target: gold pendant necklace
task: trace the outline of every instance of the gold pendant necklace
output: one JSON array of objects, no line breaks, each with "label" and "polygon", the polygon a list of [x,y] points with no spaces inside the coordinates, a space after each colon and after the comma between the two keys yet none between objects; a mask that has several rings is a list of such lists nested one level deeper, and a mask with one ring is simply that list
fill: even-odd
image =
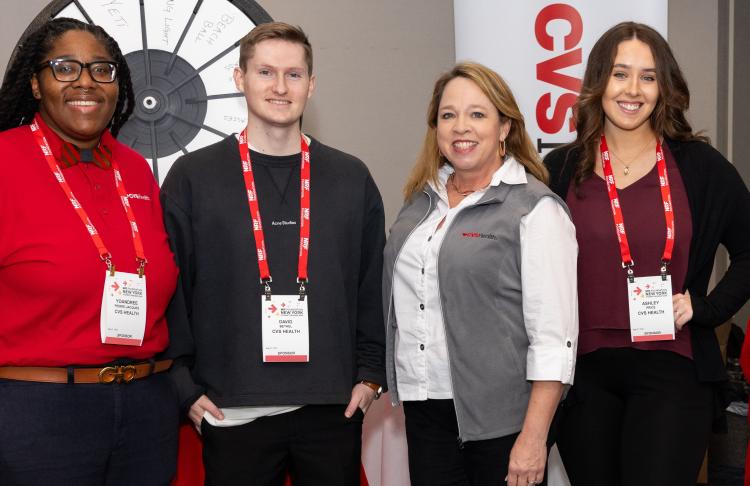
[{"label": "gold pendant necklace", "polygon": [[463,197],[465,197],[475,192],[475,190],[461,191],[458,189],[455,183],[454,173],[451,173],[448,180],[449,183],[453,188],[456,193]]},{"label": "gold pendant necklace", "polygon": [[648,140],[638,152],[635,156],[630,159],[626,164],[623,159],[614,152],[611,147],[609,149],[612,154],[623,167],[623,175],[628,176],[630,172],[630,166],[646,149],[650,144],[653,140]]}]

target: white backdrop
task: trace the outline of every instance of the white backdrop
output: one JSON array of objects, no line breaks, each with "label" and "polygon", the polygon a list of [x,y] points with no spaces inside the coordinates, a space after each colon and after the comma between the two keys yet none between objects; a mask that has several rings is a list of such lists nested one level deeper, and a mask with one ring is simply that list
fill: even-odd
[{"label": "white backdrop", "polygon": [[[485,64],[499,73],[510,86],[525,118],[527,129],[539,152],[543,154],[552,149],[554,145],[571,141],[576,136],[572,120],[572,107],[577,97],[589,52],[600,35],[612,26],[622,21],[631,20],[648,24],[667,37],[668,0],[629,0],[621,2],[594,0],[569,1],[565,3],[539,0],[522,1],[508,0],[454,0],[456,61],[471,60]],[[549,486],[561,486],[569,484],[556,449],[552,449],[548,472]]]},{"label": "white backdrop", "polygon": [[571,107],[577,97],[588,54],[599,36],[612,26],[624,20],[632,20],[645,23],[657,29],[662,35],[667,36],[667,0],[630,0],[619,2],[595,0],[581,0],[562,3],[537,0],[524,1],[506,0],[454,0],[456,60],[473,60],[485,64],[498,72],[509,84],[525,117],[528,130],[540,153],[551,149],[548,144],[569,142],[574,138]]}]

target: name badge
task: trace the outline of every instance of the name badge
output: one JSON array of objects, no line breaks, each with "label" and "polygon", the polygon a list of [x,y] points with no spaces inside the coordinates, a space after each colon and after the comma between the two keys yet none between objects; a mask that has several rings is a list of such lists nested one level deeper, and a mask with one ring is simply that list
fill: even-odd
[{"label": "name badge", "polygon": [[659,275],[634,278],[633,282],[628,282],[628,294],[631,338],[632,342],[675,340],[675,333],[672,298],[671,276],[667,275],[665,279]]},{"label": "name badge", "polygon": [[307,299],[300,301],[298,295],[272,295],[270,300],[266,300],[266,296],[261,296],[262,316],[262,330],[263,362],[309,362],[309,332]]},{"label": "name badge", "polygon": [[101,337],[102,343],[119,345],[142,346],[146,324],[146,277],[131,273],[117,272],[112,276],[107,270],[105,279],[100,321]]}]

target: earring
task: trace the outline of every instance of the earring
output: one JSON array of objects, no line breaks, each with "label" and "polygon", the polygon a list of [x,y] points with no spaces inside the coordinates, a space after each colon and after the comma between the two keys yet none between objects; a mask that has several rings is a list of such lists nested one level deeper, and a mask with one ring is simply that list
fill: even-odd
[{"label": "earring", "polygon": [[33,94],[34,98],[38,100],[39,99],[41,98],[41,95],[39,91],[34,91]]}]

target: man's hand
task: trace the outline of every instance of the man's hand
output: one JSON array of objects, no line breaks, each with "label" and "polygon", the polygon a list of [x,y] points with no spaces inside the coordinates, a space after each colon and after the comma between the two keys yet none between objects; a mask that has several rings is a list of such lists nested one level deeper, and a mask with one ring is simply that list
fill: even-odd
[{"label": "man's hand", "polygon": [[200,434],[200,428],[201,422],[204,416],[205,412],[209,412],[214,417],[218,420],[223,420],[224,416],[218,407],[204,394],[196,400],[190,408],[188,416]]},{"label": "man's hand", "polygon": [[351,418],[356,411],[357,407],[359,407],[365,415],[375,397],[375,391],[369,387],[360,383],[355,385],[352,391],[351,399],[346,409],[344,414],[347,418]]}]

